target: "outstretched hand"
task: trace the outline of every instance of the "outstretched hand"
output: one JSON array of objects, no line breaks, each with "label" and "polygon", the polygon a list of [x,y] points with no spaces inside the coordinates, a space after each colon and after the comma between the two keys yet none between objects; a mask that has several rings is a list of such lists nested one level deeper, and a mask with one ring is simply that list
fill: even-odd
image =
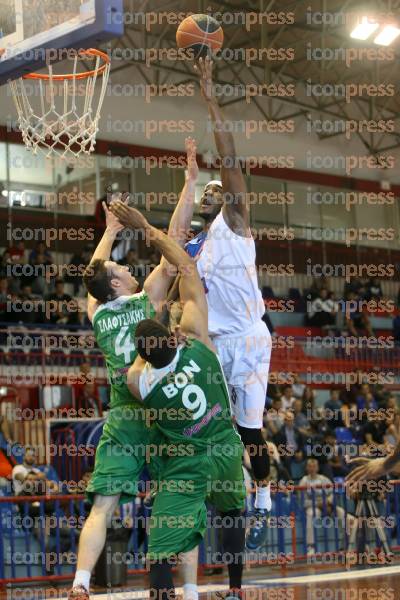
[{"label": "outstretched hand", "polygon": [[116,199],[111,201],[110,208],[111,211],[118,221],[123,227],[128,227],[132,229],[143,229],[148,226],[148,222],[146,218],[136,209],[132,207],[127,206],[121,199]]},{"label": "outstretched hand", "polygon": [[187,179],[191,181],[197,181],[199,171],[196,158],[197,152],[196,142],[194,138],[189,137],[185,139],[185,145],[187,156]]},{"label": "outstretched hand", "polygon": [[213,82],[212,75],[213,63],[212,59],[208,56],[206,56],[205,59],[199,58],[198,62],[194,64],[194,68],[195,72],[199,75],[199,79],[201,92],[203,96],[206,101],[211,101],[214,97]]},{"label": "outstretched hand", "polygon": [[106,202],[102,201],[102,206],[105,214],[106,228],[111,235],[115,235],[124,229],[124,226],[113,213],[108,207]]}]

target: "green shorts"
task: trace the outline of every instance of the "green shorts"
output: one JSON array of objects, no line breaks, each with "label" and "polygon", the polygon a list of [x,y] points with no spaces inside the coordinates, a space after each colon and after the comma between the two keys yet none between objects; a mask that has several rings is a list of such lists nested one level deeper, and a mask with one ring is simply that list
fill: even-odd
[{"label": "green shorts", "polygon": [[96,494],[107,496],[114,495],[120,495],[120,504],[134,500],[138,490],[138,482],[143,469],[147,464],[154,479],[158,478],[161,471],[162,459],[157,456],[155,452],[149,454],[149,446],[154,446],[158,441],[160,435],[155,427],[148,428],[140,410],[129,404],[111,409],[107,418],[96,452],[94,473],[88,485],[86,492],[88,498],[92,503]]},{"label": "green shorts", "polygon": [[209,451],[191,456],[168,457],[160,480],[150,520],[150,532],[148,554],[150,560],[158,560],[171,557],[183,552],[188,552],[197,546],[203,538],[207,525],[207,516],[206,501],[210,501],[221,513],[244,508],[246,493],[243,475],[242,462],[243,447],[236,433],[222,443],[214,445]]}]

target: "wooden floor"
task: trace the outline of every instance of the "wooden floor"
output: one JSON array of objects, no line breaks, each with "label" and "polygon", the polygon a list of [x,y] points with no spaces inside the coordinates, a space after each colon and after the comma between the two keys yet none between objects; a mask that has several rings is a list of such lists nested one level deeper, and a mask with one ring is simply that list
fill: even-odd
[{"label": "wooden floor", "polygon": [[[246,590],[246,600],[397,600],[400,596],[400,562],[398,561],[390,566],[362,567],[354,567],[350,569],[325,568],[323,569],[310,566],[292,567],[285,570],[278,568],[258,568],[246,569],[243,586]],[[9,586],[0,593],[1,600],[33,600],[65,598],[69,586],[64,582],[58,586]],[[113,590],[93,588],[92,595],[96,600],[141,600],[148,597],[146,577],[134,577],[126,587]],[[213,600],[215,591],[225,591],[227,580],[225,573],[221,575],[204,575],[199,578],[200,600]],[[177,597],[180,593],[179,580],[177,580]]]}]

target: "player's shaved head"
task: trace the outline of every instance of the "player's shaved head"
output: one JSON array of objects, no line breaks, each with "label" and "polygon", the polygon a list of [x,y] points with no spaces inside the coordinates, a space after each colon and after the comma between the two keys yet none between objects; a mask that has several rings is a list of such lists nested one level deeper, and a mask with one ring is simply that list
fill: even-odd
[{"label": "player's shaved head", "polygon": [[176,337],[163,325],[154,319],[145,319],[137,325],[135,333],[135,346],[140,356],[156,368],[161,368],[167,365],[172,361],[176,354],[177,342]]}]

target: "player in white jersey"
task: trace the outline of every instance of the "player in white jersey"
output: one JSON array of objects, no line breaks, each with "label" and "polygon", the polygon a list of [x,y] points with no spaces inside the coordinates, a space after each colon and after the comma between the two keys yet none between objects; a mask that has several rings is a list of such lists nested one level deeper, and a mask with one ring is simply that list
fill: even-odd
[{"label": "player in white jersey", "polygon": [[[206,102],[214,133],[216,145],[221,162],[221,181],[211,181],[205,186],[199,213],[205,222],[203,230],[198,236],[186,243],[186,250],[197,262],[197,267],[206,292],[209,314],[209,334],[218,352],[231,393],[232,408],[240,435],[249,453],[256,486],[255,517],[247,539],[247,548],[255,550],[264,544],[267,532],[266,517],[271,507],[269,480],[269,459],[268,450],[262,435],[263,419],[272,343],[269,331],[262,319],[265,309],[261,293],[258,286],[255,245],[250,228],[250,214],[246,187],[240,163],[236,155],[233,137],[228,128],[224,126],[224,118],[214,94],[212,76],[212,60],[208,57],[200,60],[195,70],[199,73],[202,96]],[[176,208],[171,222],[183,235],[189,232],[194,209],[194,193],[198,173],[195,141],[189,138],[186,143],[188,152],[188,166],[185,189]]]}]

